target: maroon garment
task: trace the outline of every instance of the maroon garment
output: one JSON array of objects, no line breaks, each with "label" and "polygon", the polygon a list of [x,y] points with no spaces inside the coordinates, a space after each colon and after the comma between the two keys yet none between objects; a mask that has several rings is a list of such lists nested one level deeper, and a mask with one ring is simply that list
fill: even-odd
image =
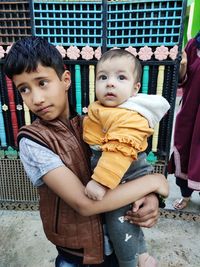
[{"label": "maroon garment", "polygon": [[200,57],[197,56],[197,50],[195,42],[195,39],[191,39],[188,43],[185,49],[187,56],[188,63],[187,68],[186,79],[184,83],[182,84],[183,92],[182,106],[181,109],[177,115],[176,120],[174,136],[174,146],[173,153],[169,162],[168,169],[169,173],[175,173],[175,176],[185,179],[188,179],[188,187],[198,191],[200,191],[200,110],[199,106],[200,102]]}]

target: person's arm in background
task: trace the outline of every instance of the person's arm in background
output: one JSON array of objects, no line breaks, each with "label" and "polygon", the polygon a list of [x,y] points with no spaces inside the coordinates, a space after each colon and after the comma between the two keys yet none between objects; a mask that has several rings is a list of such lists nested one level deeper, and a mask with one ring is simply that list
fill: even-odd
[{"label": "person's arm in background", "polygon": [[179,82],[183,82],[184,79],[186,74],[187,68],[187,55],[185,51],[183,50],[182,54],[182,58],[180,63],[179,72]]}]

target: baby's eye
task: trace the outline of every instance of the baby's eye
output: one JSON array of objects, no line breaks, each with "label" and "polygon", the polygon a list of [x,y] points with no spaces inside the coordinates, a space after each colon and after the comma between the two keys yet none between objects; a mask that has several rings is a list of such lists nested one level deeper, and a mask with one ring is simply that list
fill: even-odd
[{"label": "baby's eye", "polygon": [[40,79],[39,84],[41,87],[45,87],[48,83],[48,81],[46,80],[41,80]]},{"label": "baby's eye", "polygon": [[118,79],[119,77],[119,80],[125,80],[127,78],[123,75],[119,75]]},{"label": "baby's eye", "polygon": [[99,80],[106,80],[107,78],[107,76],[105,75],[100,75],[99,78]]}]

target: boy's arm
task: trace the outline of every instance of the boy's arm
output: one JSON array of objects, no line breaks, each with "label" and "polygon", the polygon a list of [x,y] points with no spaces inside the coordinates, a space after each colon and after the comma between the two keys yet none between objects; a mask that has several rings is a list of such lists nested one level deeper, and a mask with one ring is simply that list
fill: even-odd
[{"label": "boy's arm", "polygon": [[163,175],[159,174],[151,174],[118,186],[115,190],[108,190],[107,193],[101,201],[95,201],[90,199],[86,196],[84,192],[85,188],[80,181],[76,175],[70,170],[64,166],[55,169],[49,172],[43,177],[43,181],[59,196],[68,204],[79,213],[85,216],[88,216],[96,214],[113,210],[134,202],[138,199],[152,192],[155,192],[163,195],[164,196],[168,196],[168,184],[166,179]]}]

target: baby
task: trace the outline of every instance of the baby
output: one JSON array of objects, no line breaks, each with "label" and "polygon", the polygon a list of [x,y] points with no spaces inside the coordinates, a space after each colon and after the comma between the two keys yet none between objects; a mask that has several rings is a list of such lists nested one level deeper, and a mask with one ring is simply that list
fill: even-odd
[{"label": "baby", "polygon": [[[96,67],[96,97],[98,101],[91,104],[88,109],[88,116],[84,118],[83,127],[83,135],[84,141],[88,143],[93,150],[92,166],[94,169],[92,179],[85,188],[85,192],[88,197],[95,200],[101,200],[108,189],[114,189],[121,183],[131,180],[152,172],[152,166],[147,163],[145,151],[148,145],[147,138],[153,134],[153,128],[163,117],[170,107],[168,102],[162,96],[154,95],[138,94],[141,84],[142,67],[138,59],[130,53],[121,49],[110,50],[103,54]],[[138,264],[139,267],[153,267],[157,265],[156,260],[147,253],[142,231],[136,224],[135,228],[127,222],[122,221],[126,212],[131,207],[125,207],[118,210],[106,213],[106,223],[109,235],[114,247],[119,263],[120,267],[134,267]]]}]

